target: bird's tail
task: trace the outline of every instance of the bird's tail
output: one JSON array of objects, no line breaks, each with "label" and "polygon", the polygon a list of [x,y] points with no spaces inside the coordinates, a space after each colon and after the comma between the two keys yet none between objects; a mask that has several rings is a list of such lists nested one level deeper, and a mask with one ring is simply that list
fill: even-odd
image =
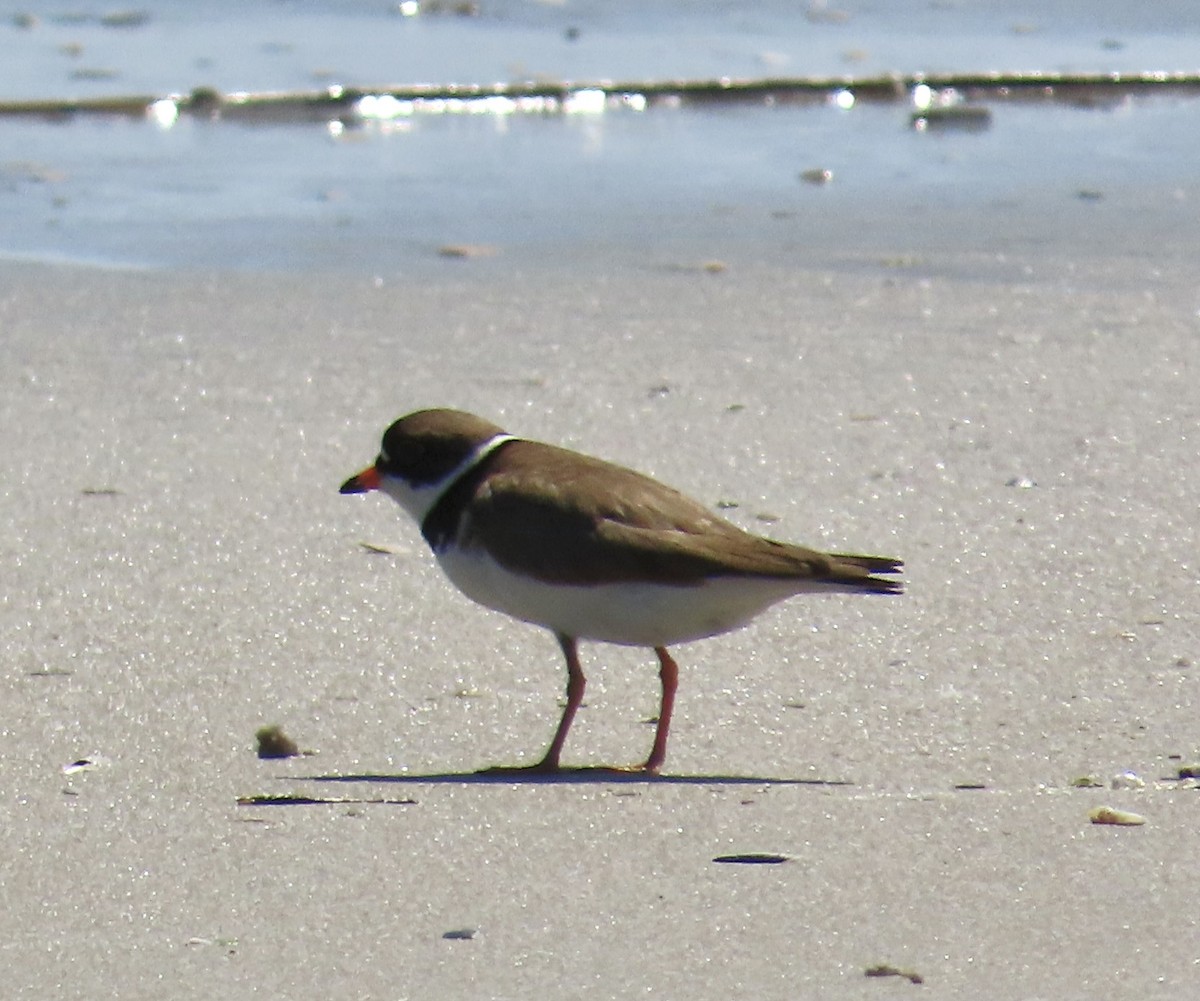
[{"label": "bird's tail", "polygon": [[905,587],[903,581],[885,577],[873,576],[877,574],[901,574],[904,561],[889,557],[870,556],[857,554],[830,554],[831,569],[830,580],[843,584],[854,590],[873,593],[890,594],[901,593]]}]

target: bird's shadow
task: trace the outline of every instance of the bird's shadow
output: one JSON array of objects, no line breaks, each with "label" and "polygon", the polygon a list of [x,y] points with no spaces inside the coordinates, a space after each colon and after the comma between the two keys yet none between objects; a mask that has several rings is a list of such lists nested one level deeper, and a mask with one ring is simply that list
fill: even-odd
[{"label": "bird's shadow", "polygon": [[337,783],[367,783],[413,785],[557,785],[566,784],[665,785],[709,786],[714,785],[744,786],[781,785],[825,787],[854,785],[850,781],[831,779],[719,774],[682,775],[678,774],[656,774],[601,767],[576,767],[550,772],[516,769],[491,769],[476,771],[403,774],[380,774],[372,773],[287,776],[290,781]]}]

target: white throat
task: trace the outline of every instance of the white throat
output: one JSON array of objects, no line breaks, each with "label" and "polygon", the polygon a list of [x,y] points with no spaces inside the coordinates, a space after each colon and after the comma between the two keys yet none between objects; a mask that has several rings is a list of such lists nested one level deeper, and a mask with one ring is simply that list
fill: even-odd
[{"label": "white throat", "polygon": [[445,494],[459,479],[482,461],[497,448],[510,441],[517,440],[516,436],[501,433],[483,442],[473,450],[447,475],[437,482],[414,486],[402,478],[384,475],[380,477],[379,489],[391,497],[420,525],[428,514]]}]

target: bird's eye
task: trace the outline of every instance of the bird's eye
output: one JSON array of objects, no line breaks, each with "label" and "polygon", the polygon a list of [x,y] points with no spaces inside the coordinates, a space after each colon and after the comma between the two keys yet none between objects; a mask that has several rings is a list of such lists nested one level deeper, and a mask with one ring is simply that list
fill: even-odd
[{"label": "bird's eye", "polygon": [[383,468],[398,471],[410,470],[421,461],[425,451],[424,447],[419,443],[411,440],[407,440],[399,443],[394,443],[389,447],[380,450],[378,462]]}]

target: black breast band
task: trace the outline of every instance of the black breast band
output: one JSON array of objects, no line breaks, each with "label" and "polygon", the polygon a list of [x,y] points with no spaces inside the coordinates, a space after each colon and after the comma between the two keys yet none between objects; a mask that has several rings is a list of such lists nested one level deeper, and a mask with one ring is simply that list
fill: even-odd
[{"label": "black breast band", "polygon": [[421,533],[436,554],[442,552],[456,537],[465,507],[469,504],[483,478],[487,475],[494,457],[514,439],[508,439],[489,451],[460,475],[443,493],[421,522]]}]

